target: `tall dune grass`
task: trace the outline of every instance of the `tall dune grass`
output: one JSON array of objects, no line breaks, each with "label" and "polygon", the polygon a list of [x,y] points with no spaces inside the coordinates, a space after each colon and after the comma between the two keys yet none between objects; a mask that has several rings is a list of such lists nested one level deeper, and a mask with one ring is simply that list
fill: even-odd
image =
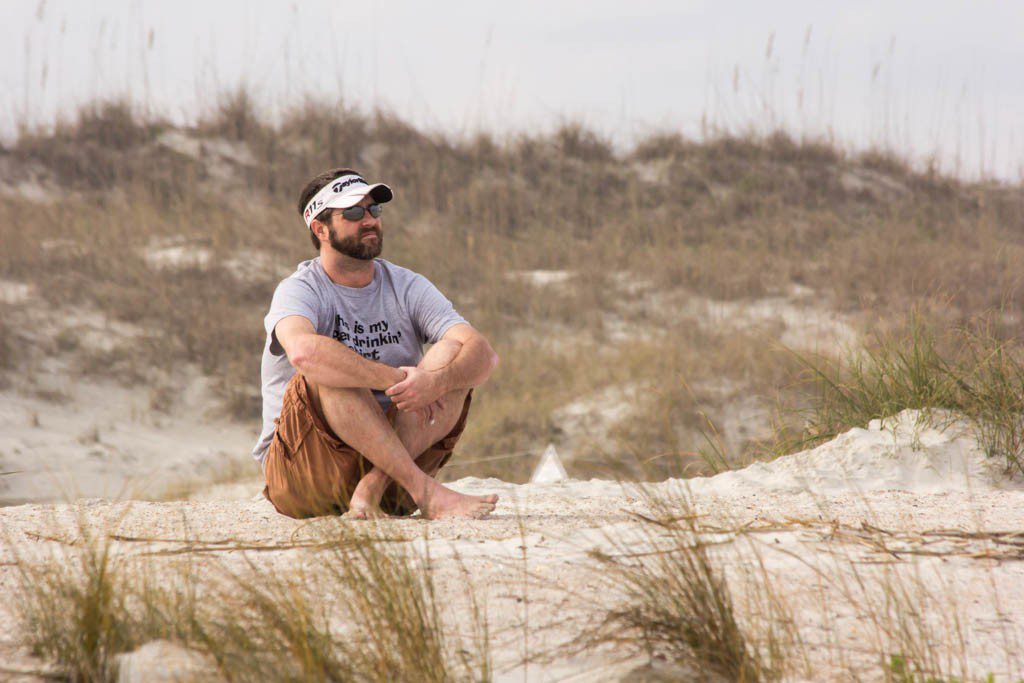
[{"label": "tall dune grass", "polygon": [[[608,601],[598,626],[585,630],[572,646],[583,650],[602,643],[624,658],[642,652],[653,662],[668,662],[667,673],[652,678],[719,681],[809,680],[882,680],[900,683],[913,681],[1018,680],[1022,669],[1015,621],[1006,615],[995,586],[982,580],[968,600],[960,587],[963,576],[948,563],[958,560],[983,564],[983,550],[977,558],[953,549],[948,557],[935,545],[921,555],[870,533],[871,521],[850,528],[860,533],[845,538],[822,521],[822,534],[812,540],[797,519],[772,520],[769,531],[757,528],[765,521],[738,523],[723,521],[703,503],[699,509],[686,494],[645,491],[652,513],[641,518],[636,538],[608,537],[606,550],[594,551],[599,563],[594,569]],[[1000,624],[1001,634],[975,633],[971,627],[991,619],[976,607],[978,602],[990,606]],[[779,545],[770,538],[788,531],[816,547]],[[864,547],[874,547],[877,554],[865,556]],[[781,552],[782,565],[769,560]],[[792,559],[803,567],[794,573]]]},{"label": "tall dune grass", "polygon": [[[771,338],[696,325],[678,306],[689,295],[740,301],[783,295],[795,284],[811,289],[820,304],[864,320],[867,331],[888,329],[914,306],[933,304],[927,315],[938,325],[963,323],[994,307],[1010,313],[1000,335],[1024,333],[1020,291],[1014,286],[1024,255],[1018,237],[1024,226],[1024,192],[1018,187],[960,181],[931,172],[918,172],[893,155],[851,155],[825,142],[795,139],[785,134],[716,137],[700,143],[672,134],[654,134],[623,153],[584,127],[572,123],[550,134],[500,139],[486,135],[456,138],[418,129],[393,115],[310,100],[273,121],[258,109],[251,94],[237,89],[194,126],[178,129],[118,101],[87,105],[50,130],[27,130],[0,155],[19,173],[2,181],[24,189],[0,195],[0,278],[33,283],[39,300],[13,306],[12,317],[32,330],[30,310],[93,311],[137,327],[139,335],[103,350],[79,348],[65,354],[47,340],[18,360],[27,369],[51,353],[70,355],[80,372],[118,377],[134,385],[158,383],[188,363],[211,375],[228,414],[255,422],[259,411],[258,359],[263,341],[262,319],[275,284],[299,261],[314,256],[293,203],[305,180],[325,168],[347,163],[396,187],[396,201],[387,207],[385,257],[429,276],[492,341],[505,363],[490,385],[481,390],[460,449],[481,462],[460,474],[522,476],[529,468],[525,461],[494,459],[569,439],[552,412],[618,384],[633,386],[643,398],[599,442],[603,451],[575,473],[604,471],[656,455],[698,451],[707,420],[717,424],[729,409],[715,382],[771,399],[797,381],[797,364],[770,353]],[[164,249],[205,250],[207,261],[158,268],[144,257]],[[534,269],[566,269],[574,275],[568,283],[540,286],[517,280],[513,273]],[[757,453],[752,444],[738,444],[733,459],[742,462]],[[64,199],[56,206],[31,197],[58,189]],[[639,477],[644,468],[632,463],[618,470]]]},{"label": "tall dune grass", "polygon": [[[619,605],[611,608],[598,628],[583,637],[586,642],[610,642],[629,647],[640,645],[650,658],[664,658],[686,667],[693,679],[753,682],[779,679],[785,671],[786,661],[795,645],[794,634],[785,628],[785,621],[777,609],[764,622],[764,633],[755,633],[748,622],[741,622],[735,588],[727,579],[722,561],[714,553],[715,541],[709,541],[689,497],[666,497],[643,492],[651,508],[651,515],[641,518],[640,538],[644,539],[643,550],[630,549],[618,539],[609,539],[611,552],[598,554],[609,594],[616,596]],[[767,574],[751,578],[753,582],[768,582]],[[758,593],[766,594],[770,587],[762,585]]]},{"label": "tall dune grass", "polygon": [[797,413],[804,419],[802,431],[781,431],[773,448],[776,453],[790,452],[822,443],[851,428],[866,426],[870,420],[885,418],[906,409],[936,409],[954,411],[971,421],[988,456],[998,459],[1008,473],[1024,474],[1024,352],[1018,340],[998,337],[991,323],[980,322],[972,327],[939,331],[917,316],[912,316],[904,330],[875,337],[874,343],[844,359],[799,357],[807,372],[807,381],[812,397]]},{"label": "tall dune grass", "polygon": [[208,669],[231,681],[289,680],[294,681],[490,680],[492,676],[486,611],[470,590],[458,616],[470,619],[453,628],[436,594],[435,577],[428,555],[420,556],[404,545],[395,545],[363,527],[356,531],[344,522],[321,525],[315,534],[316,548],[301,559],[303,565],[279,569],[250,559],[241,569],[218,560],[154,564],[145,557],[127,556],[111,534],[97,530],[84,519],[78,521],[79,539],[50,557],[15,557],[21,585],[14,603],[22,636],[34,653],[57,666],[71,681],[109,681],[117,677],[117,657],[153,640],[172,640],[192,650]]}]

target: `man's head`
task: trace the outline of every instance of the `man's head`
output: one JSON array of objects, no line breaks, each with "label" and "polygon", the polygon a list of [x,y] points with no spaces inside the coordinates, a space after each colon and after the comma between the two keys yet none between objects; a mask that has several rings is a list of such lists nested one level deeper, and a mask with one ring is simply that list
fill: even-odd
[{"label": "man's head", "polygon": [[318,251],[325,241],[334,249],[348,256],[366,260],[374,258],[381,253],[383,238],[381,232],[380,205],[391,200],[394,195],[388,186],[380,183],[370,185],[356,171],[346,168],[337,168],[318,175],[309,182],[300,195],[298,209],[310,231],[311,242]]}]

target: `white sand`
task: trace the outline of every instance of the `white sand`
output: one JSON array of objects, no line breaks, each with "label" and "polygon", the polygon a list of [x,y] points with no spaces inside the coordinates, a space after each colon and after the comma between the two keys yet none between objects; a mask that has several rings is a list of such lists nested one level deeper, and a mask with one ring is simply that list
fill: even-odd
[{"label": "white sand", "polygon": [[[164,394],[144,387],[126,388],[112,381],[70,380],[62,367],[50,374],[43,369],[34,377],[38,396],[19,394],[15,385],[0,393],[0,472],[10,472],[0,478],[0,504],[74,499],[80,497],[166,496],[199,480],[211,481],[242,472],[258,473],[258,467],[247,455],[253,444],[257,426],[242,425],[218,419],[208,380],[196,372],[183,367],[179,384]],[[77,329],[78,339],[84,344],[91,338],[86,329]],[[174,406],[160,406],[163,401],[173,401]],[[96,340],[109,339],[104,334],[96,334]]]},{"label": "white sand", "polygon": [[[998,681],[1024,673],[1024,562],[1024,550],[1011,542],[952,535],[940,529],[966,532],[1024,530],[1024,487],[988,462],[962,423],[945,430],[918,424],[917,414],[909,411],[870,429],[855,429],[816,449],[715,477],[650,485],[653,493],[677,497],[687,487],[710,539],[722,542],[710,551],[729,577],[744,624],[758,623],[757,588],[772,585],[798,625],[807,664],[790,673],[793,680],[882,680],[884,673],[878,658],[899,645],[878,643],[881,585],[905,585],[922,617],[929,649],[948,658],[945,673],[996,674]],[[523,485],[469,478],[454,483],[461,492],[497,492],[502,499],[493,517],[479,521],[389,520],[383,524],[388,533],[421,547],[430,544],[444,605],[463,605],[467,589],[453,559],[460,556],[487,605],[500,680],[522,680],[523,622],[529,618],[529,652],[552,654],[549,662],[530,664],[527,680],[611,680],[647,660],[625,648],[603,648],[572,656],[559,649],[617,600],[592,552],[644,551],[665,541],[631,513],[648,510],[637,487],[599,480]],[[311,525],[279,516],[267,502],[255,498],[258,483],[221,489],[217,500],[157,503],[90,500],[68,505],[27,505],[0,509],[0,524],[22,554],[57,546],[42,535],[75,539],[77,512],[98,528],[115,521],[119,534],[167,540],[116,544],[125,553],[182,548],[185,535],[210,548],[226,540],[264,546],[294,543]],[[248,555],[263,566],[300,566],[309,550],[284,549]],[[34,664],[11,631],[0,627],[0,655],[23,667]],[[17,590],[9,546],[0,553],[0,591]],[[196,554],[197,562],[223,561],[241,567],[242,553],[234,549]],[[9,599],[0,600],[0,624],[12,624]],[[523,583],[523,554],[531,579]]]},{"label": "white sand", "polygon": [[518,271],[511,271],[506,274],[507,278],[512,280],[516,280],[539,287],[566,283],[573,278],[574,274],[572,271],[562,270],[522,270]]},{"label": "white sand", "polygon": [[32,288],[30,284],[14,281],[4,280],[0,280],[0,303],[11,304],[19,304],[28,301],[32,293]]},{"label": "white sand", "polygon": [[213,257],[212,251],[205,247],[183,244],[149,249],[144,253],[143,258],[150,267],[157,269],[178,269],[194,267],[201,268],[209,265]]},{"label": "white sand", "polygon": [[865,429],[855,428],[816,448],[768,463],[755,463],[742,470],[724,473],[709,479],[696,479],[688,482],[692,489],[709,494],[732,494],[742,491],[813,492],[818,495],[839,495],[849,492],[901,490],[919,493],[938,493],[948,491],[983,491],[993,488],[1020,487],[1005,477],[1001,463],[986,456],[966,423],[956,421],[952,415],[934,411],[930,422],[920,412],[907,410],[884,421],[875,420]]}]

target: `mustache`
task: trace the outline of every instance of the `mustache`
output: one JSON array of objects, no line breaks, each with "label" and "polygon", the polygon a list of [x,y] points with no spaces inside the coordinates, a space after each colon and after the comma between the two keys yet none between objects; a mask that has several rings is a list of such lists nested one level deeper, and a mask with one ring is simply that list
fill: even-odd
[{"label": "mustache", "polygon": [[379,229],[369,228],[371,229],[360,230],[358,236],[360,238],[367,235],[371,234],[375,235],[379,237],[381,233]]}]

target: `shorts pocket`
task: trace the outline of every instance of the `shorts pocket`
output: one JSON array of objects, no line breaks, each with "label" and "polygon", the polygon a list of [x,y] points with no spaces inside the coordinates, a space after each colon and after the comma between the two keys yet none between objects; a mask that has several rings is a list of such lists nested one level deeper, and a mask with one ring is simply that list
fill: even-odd
[{"label": "shorts pocket", "polygon": [[280,417],[275,420],[277,424],[274,435],[272,445],[276,442],[282,453],[288,460],[299,449],[313,427],[312,422],[307,415],[302,414],[301,410],[293,404],[285,406]]}]

